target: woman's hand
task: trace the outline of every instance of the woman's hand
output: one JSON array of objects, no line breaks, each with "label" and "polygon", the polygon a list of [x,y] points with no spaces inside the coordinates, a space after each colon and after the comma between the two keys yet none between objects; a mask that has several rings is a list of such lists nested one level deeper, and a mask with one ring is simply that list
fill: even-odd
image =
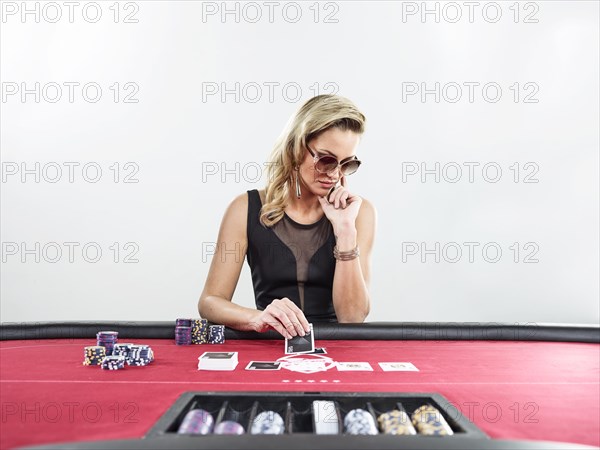
[{"label": "woman's hand", "polygon": [[286,297],[279,299],[275,299],[265,310],[260,311],[254,324],[254,329],[259,332],[263,332],[271,328],[275,329],[287,339],[291,338],[298,335],[303,336],[310,331],[309,324],[302,311],[298,308],[296,304]]},{"label": "woman's hand", "polygon": [[342,178],[342,184],[331,191],[324,197],[319,197],[319,201],[325,214],[332,224],[334,230],[341,228],[348,225],[354,226],[362,201],[360,197],[349,192]]}]

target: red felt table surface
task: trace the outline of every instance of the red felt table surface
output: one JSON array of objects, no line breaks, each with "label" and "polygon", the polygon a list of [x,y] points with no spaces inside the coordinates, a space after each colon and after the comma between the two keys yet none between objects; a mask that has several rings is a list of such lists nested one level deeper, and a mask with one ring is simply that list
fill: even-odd
[{"label": "red felt table surface", "polygon": [[[492,438],[544,440],[600,445],[600,346],[595,344],[552,342],[468,341],[317,341],[316,345],[327,349],[327,357],[337,362],[369,362],[374,370],[370,372],[339,371],[335,368],[314,374],[305,374],[285,370],[262,372],[246,371],[245,367],[251,360],[270,361],[283,357],[283,341],[255,340],[230,341],[222,345],[177,346],[170,340],[135,340],[153,347],[156,360],[147,367],[127,366],[124,370],[112,371],[82,365],[84,346],[96,344],[93,340],[70,339],[62,340],[0,341],[0,389],[2,409],[0,448],[59,442],[142,437],[184,391],[437,392],[451,402],[451,410],[468,418]],[[197,371],[197,358],[203,351],[238,351],[240,363],[233,372]],[[419,372],[383,372],[377,362],[413,362]],[[132,342],[123,337],[120,342]]]}]

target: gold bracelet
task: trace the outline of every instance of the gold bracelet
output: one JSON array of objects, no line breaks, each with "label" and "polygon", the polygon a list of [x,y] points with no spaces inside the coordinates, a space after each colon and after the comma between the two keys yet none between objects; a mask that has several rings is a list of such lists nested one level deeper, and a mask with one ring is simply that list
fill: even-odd
[{"label": "gold bracelet", "polygon": [[337,260],[344,261],[352,260],[356,258],[360,255],[360,250],[359,252],[358,244],[353,250],[345,251],[339,251],[336,244],[333,250],[333,254],[335,259]]}]

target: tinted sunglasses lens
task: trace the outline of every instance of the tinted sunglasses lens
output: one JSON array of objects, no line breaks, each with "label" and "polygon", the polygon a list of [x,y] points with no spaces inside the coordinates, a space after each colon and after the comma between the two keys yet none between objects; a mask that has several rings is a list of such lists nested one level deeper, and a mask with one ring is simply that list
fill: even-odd
[{"label": "tinted sunglasses lens", "polygon": [[350,175],[356,172],[361,164],[360,161],[356,160],[351,160],[341,165],[341,170],[343,175]]},{"label": "tinted sunglasses lens", "polygon": [[338,165],[337,159],[331,156],[323,156],[317,161],[316,168],[319,172],[324,173],[330,172],[336,169]]}]

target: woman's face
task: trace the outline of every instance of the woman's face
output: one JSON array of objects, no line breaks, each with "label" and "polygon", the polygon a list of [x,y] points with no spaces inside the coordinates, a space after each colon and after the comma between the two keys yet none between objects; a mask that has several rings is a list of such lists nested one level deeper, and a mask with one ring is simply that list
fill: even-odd
[{"label": "woman's face", "polygon": [[[317,156],[328,155],[334,156],[339,162],[354,157],[360,140],[360,135],[350,130],[343,131],[338,128],[331,128],[318,136],[307,143],[310,148]],[[303,193],[307,189],[312,193],[319,196],[324,196],[329,190],[334,185],[339,181],[342,176],[338,168],[328,173],[321,173],[316,171],[314,165],[314,159],[308,150],[306,150],[304,159],[299,169],[302,182],[302,189]]]}]

